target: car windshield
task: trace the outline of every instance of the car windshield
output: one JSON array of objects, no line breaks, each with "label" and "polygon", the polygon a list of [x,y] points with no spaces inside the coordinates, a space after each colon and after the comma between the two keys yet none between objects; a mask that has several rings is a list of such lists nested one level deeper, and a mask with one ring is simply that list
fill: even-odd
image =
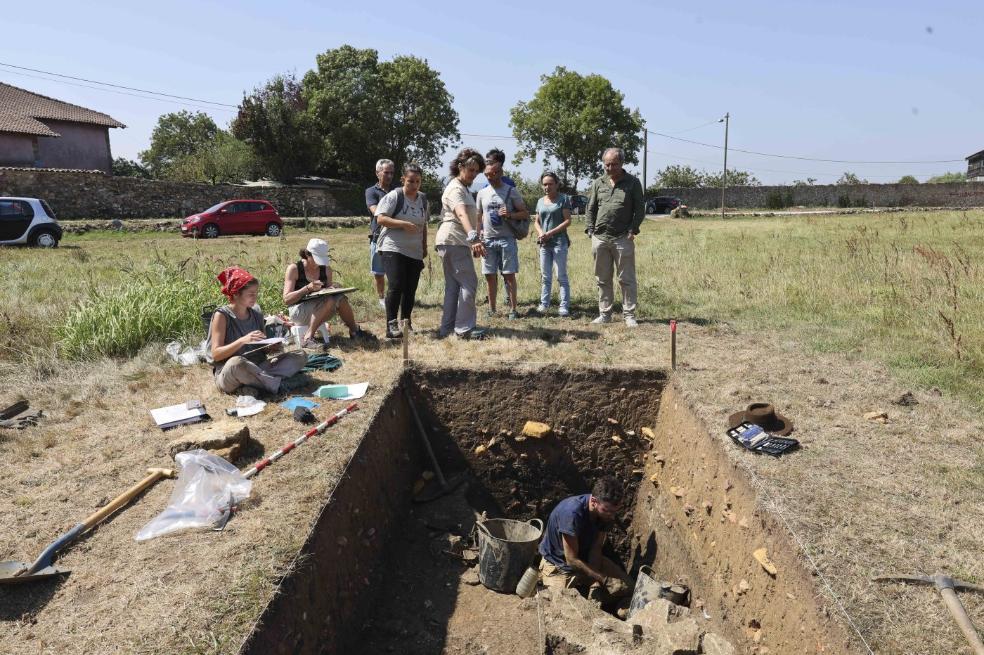
[{"label": "car windshield", "polygon": [[209,208],[202,212],[200,213],[212,213],[217,211],[227,203],[225,202],[221,202]]}]

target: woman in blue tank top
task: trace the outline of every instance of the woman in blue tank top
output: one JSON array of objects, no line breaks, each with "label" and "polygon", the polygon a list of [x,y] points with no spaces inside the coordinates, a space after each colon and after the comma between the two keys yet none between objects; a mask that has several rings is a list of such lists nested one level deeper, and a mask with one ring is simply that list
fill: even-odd
[{"label": "woman in blue tank top", "polygon": [[546,172],[541,177],[541,184],[545,195],[537,201],[534,226],[538,235],[541,271],[541,298],[537,311],[544,314],[548,311],[551,299],[553,269],[556,265],[558,283],[560,287],[559,298],[559,317],[566,317],[570,316],[570,290],[567,269],[567,258],[570,241],[567,232],[571,219],[571,205],[567,195],[559,192],[559,178],[554,172]]}]

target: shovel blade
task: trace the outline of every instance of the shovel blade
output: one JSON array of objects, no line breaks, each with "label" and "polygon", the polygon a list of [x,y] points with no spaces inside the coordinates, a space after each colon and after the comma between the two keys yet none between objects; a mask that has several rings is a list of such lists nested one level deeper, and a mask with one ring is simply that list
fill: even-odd
[{"label": "shovel blade", "polygon": [[16,575],[21,571],[25,571],[31,566],[30,563],[15,561],[5,561],[0,563],[0,584],[18,584],[36,581],[62,575],[68,574],[69,570],[57,569],[53,566],[43,568],[32,574]]}]

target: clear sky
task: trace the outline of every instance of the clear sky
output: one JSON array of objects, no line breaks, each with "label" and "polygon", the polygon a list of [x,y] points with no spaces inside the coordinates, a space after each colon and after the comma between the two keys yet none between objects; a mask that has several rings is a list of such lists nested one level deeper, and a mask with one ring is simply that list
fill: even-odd
[{"label": "clear sky", "polygon": [[[984,49],[981,45],[984,5],[970,0],[929,2],[873,0],[810,2],[514,2],[503,0],[494,3],[253,1],[221,2],[174,0],[161,3],[50,0],[43,3],[4,3],[0,62],[234,105],[243,94],[279,72],[312,69],[316,54],[343,44],[377,49],[383,59],[410,53],[429,60],[453,95],[462,134],[509,135],[509,108],[534,94],[541,76],[560,64],[581,73],[605,75],[625,96],[626,105],[640,110],[651,130],[711,144],[723,144],[723,125],[709,122],[731,112],[730,147],[824,159],[878,161],[959,160],[984,148]],[[83,88],[0,66],[0,81],[108,113],[129,127],[111,131],[113,153],[131,158],[146,147],[159,114],[198,107]],[[899,165],[830,163],[756,156],[729,151],[729,167],[750,170],[764,183],[777,183],[812,177],[828,183],[848,169],[874,182],[894,181],[906,173],[924,178],[949,170],[964,171],[965,162]],[[721,150],[650,135],[649,174],[671,163],[721,170]],[[511,158],[515,149],[511,140],[462,136],[463,143],[484,151],[498,144]],[[234,109],[208,109],[221,126],[233,118]],[[534,176],[541,166],[528,164],[521,171]]]}]

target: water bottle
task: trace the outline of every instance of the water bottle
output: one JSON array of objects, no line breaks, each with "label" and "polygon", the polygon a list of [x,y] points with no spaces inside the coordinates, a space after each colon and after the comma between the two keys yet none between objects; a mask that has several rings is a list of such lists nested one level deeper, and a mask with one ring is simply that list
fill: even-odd
[{"label": "water bottle", "polygon": [[537,553],[528,569],[527,569],[517,585],[516,594],[522,598],[528,598],[534,594],[539,578],[539,566],[541,559],[541,555]]}]

